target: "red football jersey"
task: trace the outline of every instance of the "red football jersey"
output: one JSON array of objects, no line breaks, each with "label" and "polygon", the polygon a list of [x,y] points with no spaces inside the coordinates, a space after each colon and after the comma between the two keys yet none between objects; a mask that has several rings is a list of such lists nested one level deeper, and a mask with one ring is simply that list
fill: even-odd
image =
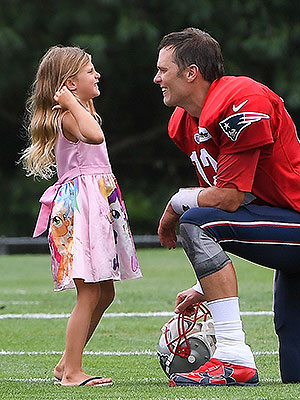
[{"label": "red football jersey", "polygon": [[285,109],[283,100],[267,87],[247,77],[224,76],[212,83],[205,99],[199,119],[193,117],[181,108],[177,107],[171,117],[169,124],[169,135],[179,148],[189,156],[196,169],[200,186],[234,187],[241,191],[250,192],[265,204],[294,209],[300,212],[300,142],[293,121]]}]

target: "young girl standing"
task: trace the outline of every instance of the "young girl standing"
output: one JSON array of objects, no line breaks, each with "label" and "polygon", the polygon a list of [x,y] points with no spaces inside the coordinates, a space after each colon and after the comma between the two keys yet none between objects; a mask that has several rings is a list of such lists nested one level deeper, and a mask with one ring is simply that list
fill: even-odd
[{"label": "young girl standing", "polygon": [[56,291],[76,287],[77,293],[77,301],[68,322],[66,332],[66,345],[64,353],[54,370],[54,376],[64,385],[105,385],[113,383],[111,378],[94,377],[85,373],[82,368],[82,360],[83,350],[96,328],[104,312],[114,299],[114,281],[139,278],[141,274],[137,258],[124,204],[119,187],[110,166],[100,118],[95,111],[92,99],[100,95],[98,86],[100,74],[96,72],[89,55],[80,48],[72,47],[54,46],[48,50],[41,60],[28,104],[30,143],[23,153],[21,158],[28,174],[48,179],[57,171],[58,181],[46,190],[40,200],[42,204],[35,230],[34,238],[46,231],[49,223],[49,243],[51,255],[51,267]]}]

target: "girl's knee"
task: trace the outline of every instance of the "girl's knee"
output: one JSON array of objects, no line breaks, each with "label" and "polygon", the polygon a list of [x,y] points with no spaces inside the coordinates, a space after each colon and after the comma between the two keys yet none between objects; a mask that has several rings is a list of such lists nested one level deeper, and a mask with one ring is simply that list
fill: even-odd
[{"label": "girl's knee", "polygon": [[88,307],[92,310],[94,310],[99,306],[105,310],[111,304],[114,299],[115,295],[114,284],[112,280],[108,281],[104,281],[96,283],[91,283],[87,284],[83,282],[76,280],[77,291],[78,291],[77,303],[82,304],[86,307]]},{"label": "girl's knee", "polygon": [[93,309],[96,307],[99,301],[101,296],[101,292],[99,284],[95,283],[85,283],[81,280],[76,279],[75,281],[74,279],[77,289],[77,302],[78,304],[82,304],[86,307]]},{"label": "girl's knee", "polygon": [[100,286],[101,288],[101,299],[103,299],[107,305],[108,306],[112,303],[115,297],[115,291],[114,282],[112,281],[104,281],[106,282],[101,282]]},{"label": "girl's knee", "polygon": [[101,292],[101,296],[100,301],[106,308],[112,303],[115,297],[115,294],[114,283],[111,279],[110,281],[105,281],[100,283]]}]

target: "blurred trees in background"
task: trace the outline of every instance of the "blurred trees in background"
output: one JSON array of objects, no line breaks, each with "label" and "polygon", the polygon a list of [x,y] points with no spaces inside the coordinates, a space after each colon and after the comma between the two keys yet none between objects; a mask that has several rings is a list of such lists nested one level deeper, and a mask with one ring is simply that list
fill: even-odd
[{"label": "blurred trees in background", "polygon": [[220,42],[225,60],[226,73],[232,75],[247,75],[269,86],[285,99],[286,105],[296,124],[300,125],[300,24],[299,20],[300,4],[298,0],[190,0],[108,0],[78,1],[0,0],[0,132],[1,136],[0,159],[1,196],[0,201],[0,235],[13,236],[20,235],[24,236],[31,235],[39,207],[38,200],[43,191],[51,182],[38,182],[26,177],[20,166],[16,164],[21,149],[25,146],[23,122],[24,105],[40,59],[49,47],[56,44],[77,45],[86,49],[93,57],[93,62],[102,76],[100,82],[101,96],[95,100],[95,105],[102,118],[112,166],[120,184],[128,210],[134,234],[155,233],[160,215],[169,198],[178,188],[197,184],[196,176],[188,158],[180,152],[167,136],[167,123],[172,110],[164,106],[160,89],[151,81],[156,72],[157,45],[164,34],[191,26],[206,30]]}]

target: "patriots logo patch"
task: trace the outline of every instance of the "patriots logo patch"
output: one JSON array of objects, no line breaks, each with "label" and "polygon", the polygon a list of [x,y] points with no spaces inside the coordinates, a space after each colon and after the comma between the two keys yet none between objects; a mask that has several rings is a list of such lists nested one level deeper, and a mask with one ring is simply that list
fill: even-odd
[{"label": "patriots logo patch", "polygon": [[249,126],[251,124],[259,121],[263,119],[270,119],[270,116],[266,114],[254,112],[245,112],[243,113],[239,113],[231,115],[220,122],[219,124],[224,133],[233,141],[237,140],[242,130]]}]

